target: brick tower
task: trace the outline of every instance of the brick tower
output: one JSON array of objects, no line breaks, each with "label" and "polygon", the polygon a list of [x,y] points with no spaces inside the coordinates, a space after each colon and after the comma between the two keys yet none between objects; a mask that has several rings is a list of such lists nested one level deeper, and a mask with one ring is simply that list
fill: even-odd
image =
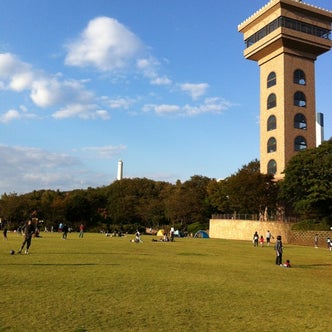
[{"label": "brick tower", "polygon": [[332,11],[327,10],[295,0],[272,0],[237,27],[244,36],[245,43],[244,58],[257,61],[260,68],[260,155],[261,173],[269,173],[274,174],[276,179],[282,178],[285,167],[290,158],[300,150],[316,147],[315,75],[314,63],[318,55],[325,53],[332,47],[331,34]]}]

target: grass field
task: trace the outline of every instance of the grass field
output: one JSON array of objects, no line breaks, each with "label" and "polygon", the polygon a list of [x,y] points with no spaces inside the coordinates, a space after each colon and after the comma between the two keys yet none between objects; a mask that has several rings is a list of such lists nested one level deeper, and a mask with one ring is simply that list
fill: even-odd
[{"label": "grass field", "polygon": [[293,267],[289,269],[274,265],[274,247],[254,248],[251,242],[214,239],[178,239],[173,243],[153,243],[150,236],[143,236],[143,244],[130,243],[131,236],[120,238],[110,238],[100,234],[85,234],[83,239],[79,239],[77,233],[70,233],[67,240],[62,240],[59,233],[42,233],[42,238],[33,239],[29,255],[9,255],[11,249],[18,250],[22,240],[21,236],[10,232],[8,241],[2,240],[0,244],[1,294],[0,331],[204,331],[327,331],[331,329],[332,253],[325,248],[285,246],[284,259],[289,258]]}]

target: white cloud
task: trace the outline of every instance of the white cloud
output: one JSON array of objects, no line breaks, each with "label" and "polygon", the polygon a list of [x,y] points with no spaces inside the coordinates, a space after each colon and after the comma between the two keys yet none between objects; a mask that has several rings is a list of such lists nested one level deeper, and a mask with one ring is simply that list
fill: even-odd
[{"label": "white cloud", "polygon": [[181,109],[178,105],[174,105],[162,104],[160,105],[148,104],[143,107],[143,111],[146,112],[152,111],[156,113],[157,115],[174,114],[178,114],[181,110]]},{"label": "white cloud", "polygon": [[189,116],[193,116],[206,113],[220,114],[225,110],[229,109],[232,105],[231,103],[223,99],[216,97],[214,98],[206,98],[203,103],[196,106],[189,105],[185,105],[183,108],[185,114]]},{"label": "white cloud", "polygon": [[150,79],[150,83],[153,85],[168,85],[172,84],[172,81],[166,76],[160,76],[158,70],[160,64],[159,63],[156,59],[151,56],[148,58],[142,58],[138,59],[136,65],[138,69],[142,72],[144,76]]},{"label": "white cloud", "polygon": [[196,84],[190,83],[182,83],[184,84],[180,84],[180,89],[185,92],[189,94],[193,100],[196,100],[203,95],[204,95],[209,87],[209,84],[205,83],[200,83]]},{"label": "white cloud", "polygon": [[31,85],[33,81],[33,73],[30,71],[23,72],[25,71],[22,72],[17,74],[13,76],[9,85],[10,88],[15,91],[20,92],[29,88]]},{"label": "white cloud", "polygon": [[66,45],[68,53],[64,62],[68,65],[82,67],[90,66],[95,67],[99,70],[104,71],[110,71],[126,67],[129,61],[137,55],[143,46],[138,37],[122,24],[113,18],[105,17],[97,17],[89,22],[87,27],[81,34],[79,38],[75,41]]},{"label": "white cloud", "polygon": [[49,107],[61,104],[73,103],[74,102],[78,103],[81,102],[82,104],[93,101],[94,96],[92,92],[85,89],[81,82],[76,80],[66,80],[60,81],[55,77],[42,78],[44,79],[37,80],[33,83],[31,91],[31,98],[37,106],[42,107]]},{"label": "white cloud", "polygon": [[19,73],[28,72],[31,70],[29,65],[21,61],[15,56],[10,53],[1,53],[0,56],[0,78],[3,79],[8,79]]},{"label": "white cloud", "polygon": [[123,97],[113,98],[103,97],[103,103],[108,107],[112,109],[127,109],[135,103],[136,101],[135,99],[127,97]]},{"label": "white cloud", "polygon": [[159,104],[161,105],[153,104],[148,104],[144,105],[143,110],[145,112],[149,112],[151,111],[158,115],[165,115],[188,116],[195,116],[208,113],[211,114],[221,114],[225,110],[229,109],[232,105],[231,103],[221,98],[215,97],[213,98],[207,98],[200,104],[195,105],[191,105],[187,104],[183,106],[166,104]]},{"label": "white cloud", "polygon": [[57,111],[52,115],[55,119],[61,119],[77,117],[85,120],[90,119],[94,119],[98,118],[103,119],[109,119],[109,115],[107,111],[103,110],[96,110],[97,106],[94,104],[87,104],[81,103],[83,104],[76,103],[78,104],[68,104],[64,107]]},{"label": "white cloud", "polygon": [[95,113],[95,117],[98,118],[105,120],[106,120],[110,119],[110,115],[108,111],[104,110],[97,110]]},{"label": "white cloud", "polygon": [[12,109],[10,110],[9,110],[5,113],[1,115],[0,116],[0,122],[3,123],[7,123],[13,120],[16,120],[21,118],[20,113],[16,110]]},{"label": "white cloud", "polygon": [[172,82],[169,78],[165,76],[160,76],[162,77],[157,77],[150,80],[152,81],[150,81],[152,85],[168,85],[172,84]]},{"label": "white cloud", "polygon": [[[31,101],[37,106],[41,108],[53,108],[57,107],[61,108],[53,113],[53,117],[57,119],[62,119],[72,117],[77,117],[83,119],[101,119],[106,120],[110,118],[106,110],[101,110],[96,102],[96,98],[93,92],[86,89],[84,85],[86,81],[82,80],[63,79],[61,74],[49,75],[39,70],[33,69],[32,66],[21,61],[14,55],[9,53],[0,54],[0,80],[2,79],[0,86],[4,89],[19,92],[26,90],[30,92]],[[18,120],[23,118],[22,114],[15,110],[11,110],[0,116],[0,121],[4,123],[13,120]],[[21,104],[21,111],[27,113],[27,108],[23,109]],[[34,116],[31,114],[25,114],[24,118]]]},{"label": "white cloud", "polygon": [[34,73],[33,72],[30,65],[21,61],[14,55],[10,53],[2,53],[0,56],[0,79],[2,80],[1,85],[2,89],[8,89],[19,92],[29,88],[33,80]]},{"label": "white cloud", "polygon": [[4,123],[5,124],[15,120],[37,118],[37,117],[35,114],[28,112],[26,108],[24,106],[20,106],[20,110],[12,109],[11,109],[4,113],[0,115],[0,123]]},{"label": "white cloud", "polygon": [[95,181],[98,177],[97,174],[92,175],[83,166],[79,159],[63,154],[51,153],[45,150],[29,147],[0,145],[0,153],[2,157],[0,172],[0,183],[1,193],[5,192],[9,193],[16,192],[18,193],[31,192],[32,188],[36,190],[41,189],[52,189],[71,190],[77,188],[81,188],[85,185],[87,187],[91,185],[97,185],[91,183],[92,177]]},{"label": "white cloud", "polygon": [[118,145],[120,146],[110,146],[90,147],[86,147],[82,148],[82,152],[83,151],[94,154],[93,155],[93,157],[99,157],[107,159],[113,158],[118,155],[123,151],[126,150],[126,146],[122,145]]}]

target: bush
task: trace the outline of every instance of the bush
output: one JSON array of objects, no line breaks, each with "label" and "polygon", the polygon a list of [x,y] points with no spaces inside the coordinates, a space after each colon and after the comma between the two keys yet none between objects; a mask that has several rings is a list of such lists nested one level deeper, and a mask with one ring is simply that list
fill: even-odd
[{"label": "bush", "polygon": [[304,230],[309,231],[307,230],[323,231],[330,230],[330,226],[327,220],[323,219],[325,220],[320,221],[314,220],[304,220],[293,225],[292,229],[295,230]]}]

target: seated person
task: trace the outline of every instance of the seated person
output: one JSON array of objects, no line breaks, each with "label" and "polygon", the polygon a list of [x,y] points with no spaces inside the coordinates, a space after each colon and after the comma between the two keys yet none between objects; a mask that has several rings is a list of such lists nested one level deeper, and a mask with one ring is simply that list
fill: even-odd
[{"label": "seated person", "polygon": [[286,261],[283,265],[283,267],[291,268],[289,267],[291,267],[290,262],[291,261],[287,260]]}]

